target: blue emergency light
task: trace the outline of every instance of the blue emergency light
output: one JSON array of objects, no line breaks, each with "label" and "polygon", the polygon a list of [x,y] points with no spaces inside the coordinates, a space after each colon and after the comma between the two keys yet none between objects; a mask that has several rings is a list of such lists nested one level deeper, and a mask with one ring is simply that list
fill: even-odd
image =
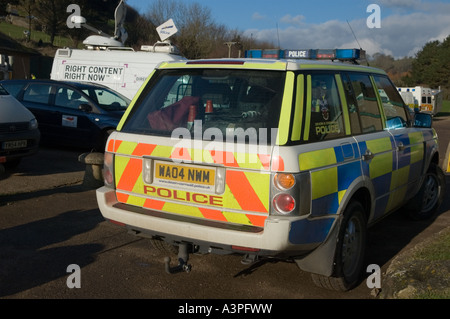
[{"label": "blue emergency light", "polygon": [[358,49],[312,49],[290,50],[268,49],[254,49],[245,51],[245,58],[282,59],[300,59],[323,60],[331,60],[350,61],[354,61],[362,58],[365,51]]}]

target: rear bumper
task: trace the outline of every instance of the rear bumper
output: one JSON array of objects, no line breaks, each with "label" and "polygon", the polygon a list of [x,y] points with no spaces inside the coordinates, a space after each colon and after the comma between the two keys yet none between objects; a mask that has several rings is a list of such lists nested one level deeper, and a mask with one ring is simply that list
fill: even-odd
[{"label": "rear bumper", "polygon": [[[258,250],[259,255],[278,257],[299,257],[307,254],[316,248],[326,239],[329,229],[321,236],[315,236],[314,221],[309,220],[305,217],[290,218],[274,217],[267,217],[264,228],[227,224],[206,220],[197,220],[180,215],[163,213],[119,203],[116,198],[115,191],[105,186],[97,190],[97,200],[101,213],[105,219],[125,224],[127,228],[136,234],[145,237],[157,237],[168,238],[172,240],[183,241],[204,247],[208,244],[210,248],[217,247],[226,251],[236,251],[232,246],[244,247]],[[298,225],[309,225],[314,227],[308,230]],[[334,218],[330,218],[330,225],[334,223]],[[303,232],[308,234],[299,234]]]}]

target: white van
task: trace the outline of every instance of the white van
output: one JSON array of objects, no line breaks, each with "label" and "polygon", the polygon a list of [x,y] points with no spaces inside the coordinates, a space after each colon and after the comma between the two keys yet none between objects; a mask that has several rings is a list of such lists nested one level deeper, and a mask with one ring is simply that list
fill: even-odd
[{"label": "white van", "polygon": [[155,45],[151,46],[142,46],[140,51],[135,51],[130,48],[118,47],[109,47],[104,50],[99,50],[87,49],[83,50],[66,48],[57,50],[54,60],[51,73],[51,79],[55,80],[85,82],[93,82],[105,85],[131,99],[133,98],[147,78],[157,65],[164,61],[172,61],[185,60],[185,58],[178,54],[176,48],[170,45]]},{"label": "white van", "polygon": [[414,98],[414,108],[422,112],[426,112],[431,114],[434,116],[439,112],[442,102],[441,100],[439,103],[439,98],[440,90],[433,90],[427,87],[416,86],[414,87],[399,87],[398,90],[403,98],[405,93],[408,94],[412,94]]}]

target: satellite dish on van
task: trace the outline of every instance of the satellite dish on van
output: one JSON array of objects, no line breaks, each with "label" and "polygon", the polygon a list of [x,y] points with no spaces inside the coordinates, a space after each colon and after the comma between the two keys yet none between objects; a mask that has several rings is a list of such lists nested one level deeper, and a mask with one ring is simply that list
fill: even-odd
[{"label": "satellite dish on van", "polygon": [[96,48],[104,49],[108,47],[123,47],[128,35],[124,27],[124,25],[126,14],[126,8],[125,1],[121,0],[115,11],[115,30],[114,37],[111,36],[98,29],[87,24],[86,18],[79,16],[71,16],[71,22],[79,24],[83,27],[97,34],[97,35],[90,36],[83,41],[83,42],[89,49]]},{"label": "satellite dish on van", "polygon": [[89,47],[122,47],[123,43],[111,37],[107,37],[98,35],[94,35],[87,37],[83,42],[83,44]]},{"label": "satellite dish on van", "polygon": [[122,0],[121,0],[115,11],[115,29],[114,38],[116,39],[120,39],[123,45],[124,44],[128,37],[128,35],[124,27],[127,9],[124,1]]},{"label": "satellite dish on van", "polygon": [[173,19],[170,19],[158,27],[156,29],[161,40],[162,41],[164,41],[173,35],[178,31],[174,23]]}]

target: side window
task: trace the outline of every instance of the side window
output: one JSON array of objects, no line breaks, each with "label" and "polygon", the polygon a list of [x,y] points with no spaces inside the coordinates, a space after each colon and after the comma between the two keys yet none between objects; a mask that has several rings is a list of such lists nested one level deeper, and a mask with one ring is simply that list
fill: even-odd
[{"label": "side window", "polygon": [[129,101],[124,100],[118,95],[108,90],[104,89],[84,89],[83,92],[87,95],[93,100],[98,102],[98,105],[102,108],[106,110],[123,110],[127,108]]},{"label": "side window", "polygon": [[24,94],[23,100],[27,102],[32,102],[37,103],[48,104],[51,91],[51,85],[49,84],[41,84],[35,83],[37,84],[31,84],[26,90]]},{"label": "side window", "polygon": [[307,98],[307,114],[306,118],[304,140],[309,141],[327,140],[340,137],[345,136],[344,119],[336,82],[335,74],[313,74],[308,77],[308,91],[310,91],[310,97]]},{"label": "side window", "polygon": [[56,94],[55,101],[55,105],[57,106],[70,108],[74,109],[78,109],[80,104],[85,104],[89,103],[88,100],[81,95],[80,92],[64,87],[59,87]]},{"label": "side window", "polygon": [[344,87],[345,95],[348,107],[349,116],[351,129],[352,134],[360,134],[362,133],[360,117],[359,118],[357,101],[353,91],[353,87],[348,77],[345,74],[342,78]]},{"label": "side window", "polygon": [[[363,74],[352,73],[348,75],[348,82],[346,86],[346,92],[350,117],[353,120],[351,124],[353,129],[355,126],[355,131],[351,130],[353,134],[374,132],[383,130],[382,120],[377,100],[376,94],[372,85],[369,75]],[[358,115],[359,119],[359,124],[354,124],[355,120],[355,111]]]},{"label": "side window", "polygon": [[386,126],[389,129],[393,129],[407,126],[407,120],[408,120],[403,100],[402,99],[395,87],[391,82],[386,76],[375,75],[374,77],[378,90],[382,103],[382,104],[387,121]]}]

